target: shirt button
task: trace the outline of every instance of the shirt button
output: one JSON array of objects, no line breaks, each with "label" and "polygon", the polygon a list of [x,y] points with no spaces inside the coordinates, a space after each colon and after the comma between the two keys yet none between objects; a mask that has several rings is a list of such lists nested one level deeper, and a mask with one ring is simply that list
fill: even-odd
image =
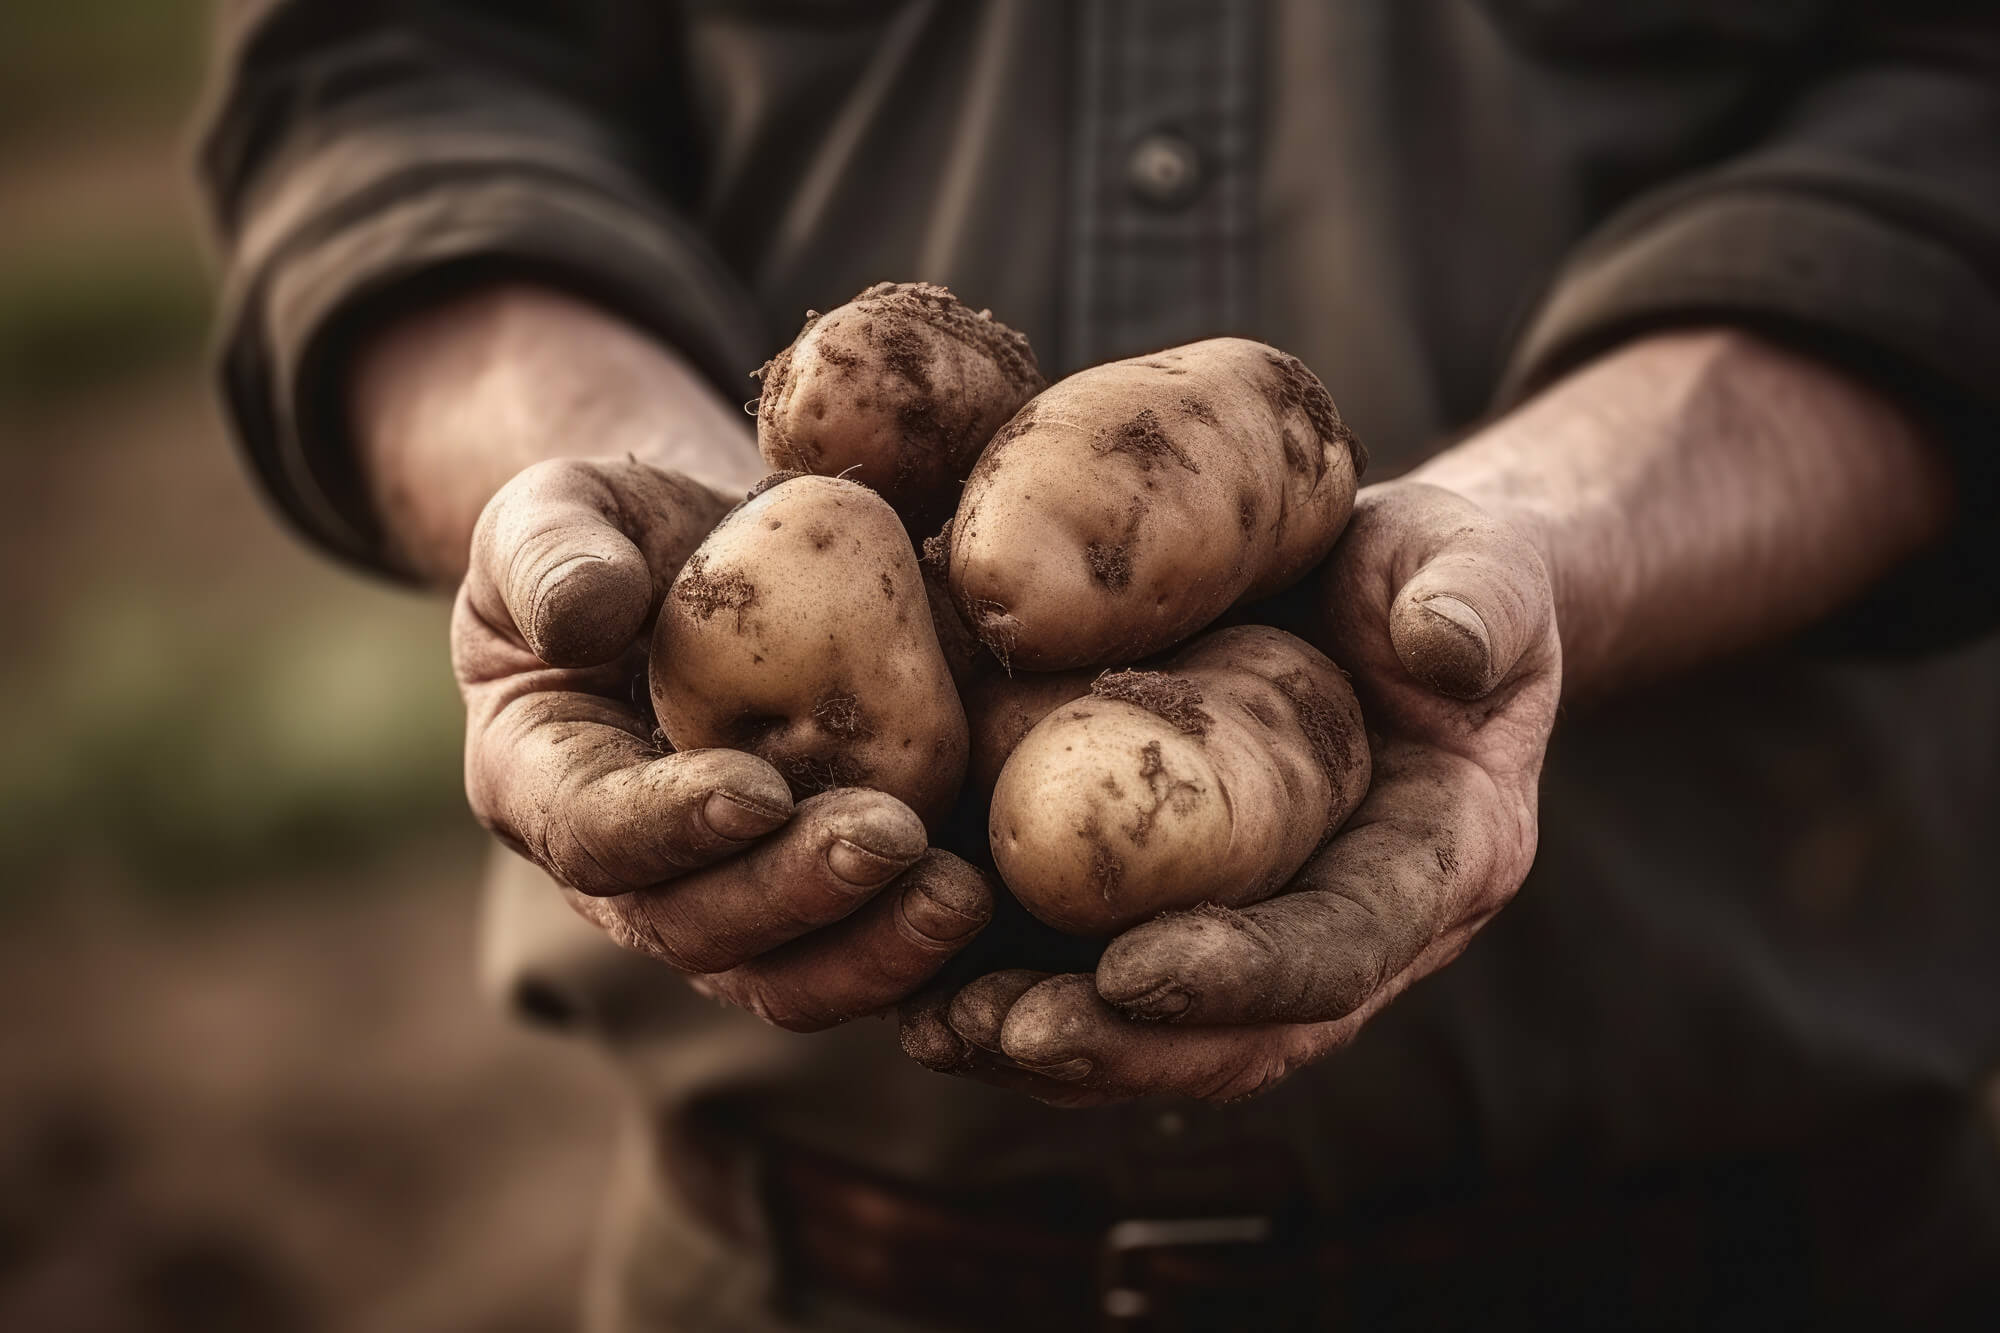
[{"label": "shirt button", "polygon": [[1198,149],[1184,137],[1170,132],[1158,131],[1145,136],[1134,147],[1127,161],[1127,184],[1134,194],[1143,201],[1159,207],[1181,207],[1192,201],[1202,186],[1202,164]]}]

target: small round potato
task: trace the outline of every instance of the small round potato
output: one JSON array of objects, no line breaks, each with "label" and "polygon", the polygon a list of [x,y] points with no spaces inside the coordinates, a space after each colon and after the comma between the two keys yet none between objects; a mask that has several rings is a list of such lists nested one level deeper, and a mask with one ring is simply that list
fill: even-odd
[{"label": "small round potato", "polygon": [[1045,385],[1025,336],[962,303],[944,287],[920,283],[882,283],[825,315],[811,313],[794,343],[763,368],[757,434],[763,458],[774,468],[850,477],[878,490],[915,533],[933,532],[958,504],[961,483],[993,433]]},{"label": "small round potato", "polygon": [[1003,662],[1035,671],[1135,661],[1172,647],[1239,601],[1267,596],[1298,580],[1329,551],[1348,519],[1364,454],[1318,379],[1298,360],[1258,342],[1226,337],[1081,371],[1044,391],[995,434],[973,471],[951,527],[949,564],[952,592],[971,627]]},{"label": "small round potato", "polygon": [[1022,738],[1000,773],[988,816],[991,849],[1006,885],[1032,914],[1057,929],[1080,935],[1109,935],[1166,910],[1251,903],[1279,891],[1360,802],[1371,778],[1371,763],[1359,707],[1343,673],[1317,650],[1280,630],[1240,625],[1207,635],[1171,659],[1163,671],[1116,671],[1099,677],[1087,699],[1060,705]]},{"label": "small round potato", "polygon": [[914,549],[895,514],[877,494],[856,483],[824,476],[783,475],[767,480],[721,522],[683,567],[664,600],[652,642],[650,692],[663,733],[676,749],[727,747],[757,753],[783,772],[798,796],[843,786],[869,786],[898,797],[931,826],[948,812],[960,789],[967,757],[967,723],[936,635]]}]

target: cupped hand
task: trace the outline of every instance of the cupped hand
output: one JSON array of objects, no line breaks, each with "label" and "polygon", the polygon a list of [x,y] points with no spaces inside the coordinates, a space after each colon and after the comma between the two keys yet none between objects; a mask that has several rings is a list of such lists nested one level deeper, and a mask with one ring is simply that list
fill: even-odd
[{"label": "cupped hand", "polygon": [[486,828],[557,879],[574,908],[620,943],[699,977],[699,987],[796,1031],[824,1027],[898,1002],[927,980],[992,915],[992,896],[982,873],[947,853],[930,851],[922,821],[899,801],[880,792],[840,788],[797,803],[778,770],[752,754],[722,748],[673,752],[657,734],[645,690],[645,643],[663,595],[680,567],[729,507],[730,499],[679,474],[628,458],[538,462],[498,491],[479,518],[452,622],[452,657],[467,711],[466,784],[471,808]]},{"label": "cupped hand", "polygon": [[1206,907],[1163,915],[1115,937],[1091,973],[992,972],[961,987],[933,989],[903,1008],[904,1049],[927,1066],[1010,1087],[1058,1104],[1092,1104],[1163,1093],[1223,1101],[1254,1095],[1341,1046],[1407,987],[1450,962],[1513,895],[1533,862],[1537,836],[1537,783],[1561,691],[1561,659],[1550,582],[1542,560],[1522,533],[1455,492],[1420,483],[1394,482],[1363,490],[1346,533],[1322,568],[1292,597],[1305,607],[1299,630],[1349,672],[1369,726],[1375,778],[1363,805],[1278,896],[1242,909]]}]

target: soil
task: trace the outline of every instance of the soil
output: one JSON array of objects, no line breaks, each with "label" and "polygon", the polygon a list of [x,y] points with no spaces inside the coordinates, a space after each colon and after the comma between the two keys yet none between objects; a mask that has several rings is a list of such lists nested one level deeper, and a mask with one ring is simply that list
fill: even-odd
[{"label": "soil", "polygon": [[17,1017],[0,1035],[0,1325],[10,1329],[290,1331],[393,1329],[422,1333],[518,1333],[575,1328],[579,1283],[606,1179],[618,1088],[610,1069],[580,1044],[537,1035],[505,1019],[481,997],[473,968],[480,842],[468,831],[378,866],[367,884],[272,882],[209,909],[161,915],[104,892],[81,890],[54,912],[12,921],[0,936],[0,1004]]},{"label": "soil", "polygon": [[1123,670],[1101,674],[1092,684],[1091,693],[1098,697],[1128,702],[1159,716],[1184,734],[1200,737],[1206,735],[1214,719],[1200,707],[1204,698],[1199,687],[1188,678],[1158,671]]}]

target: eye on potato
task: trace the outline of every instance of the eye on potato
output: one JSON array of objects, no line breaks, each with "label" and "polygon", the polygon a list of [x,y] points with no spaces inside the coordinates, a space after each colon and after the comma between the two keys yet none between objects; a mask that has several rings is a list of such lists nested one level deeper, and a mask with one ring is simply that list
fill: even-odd
[{"label": "eye on potato", "polygon": [[952,592],[968,622],[1001,661],[1035,671],[1133,661],[1163,650],[1208,624],[1238,600],[1267,596],[1296,581],[1331,548],[1348,518],[1365,456],[1318,379],[1300,361],[1262,343],[1226,337],[1084,370],[1041,392],[996,433],[971,474],[951,528],[949,563]]},{"label": "eye on potato", "polygon": [[1076,935],[1109,935],[1166,910],[1248,904],[1277,892],[1360,803],[1371,777],[1371,763],[1359,707],[1342,671],[1311,646],[1279,630],[1240,625],[1205,636],[1173,657],[1162,671],[1113,671],[1098,678],[1089,697],[1056,707],[1020,740],[1000,772],[989,811],[989,842],[1000,874],[1016,898],[1044,923]]},{"label": "eye on potato", "polygon": [[827,476],[782,475],[765,481],[718,525],[682,568],[663,602],[652,642],[649,687],[660,726],[675,749],[726,747],[757,753],[784,773],[798,797],[837,786],[869,786],[898,797],[931,826],[948,812],[961,784],[967,757],[967,723],[939,644],[914,550],[896,514],[871,489]]},{"label": "eye on potato", "polygon": [[758,413],[760,453],[772,468],[826,475],[848,475],[879,492],[916,532],[932,532],[957,504],[961,484],[991,435],[1045,385],[1025,336],[992,318],[989,311],[972,311],[944,287],[920,283],[883,283],[824,315],[812,313],[794,342],[763,368]]}]

